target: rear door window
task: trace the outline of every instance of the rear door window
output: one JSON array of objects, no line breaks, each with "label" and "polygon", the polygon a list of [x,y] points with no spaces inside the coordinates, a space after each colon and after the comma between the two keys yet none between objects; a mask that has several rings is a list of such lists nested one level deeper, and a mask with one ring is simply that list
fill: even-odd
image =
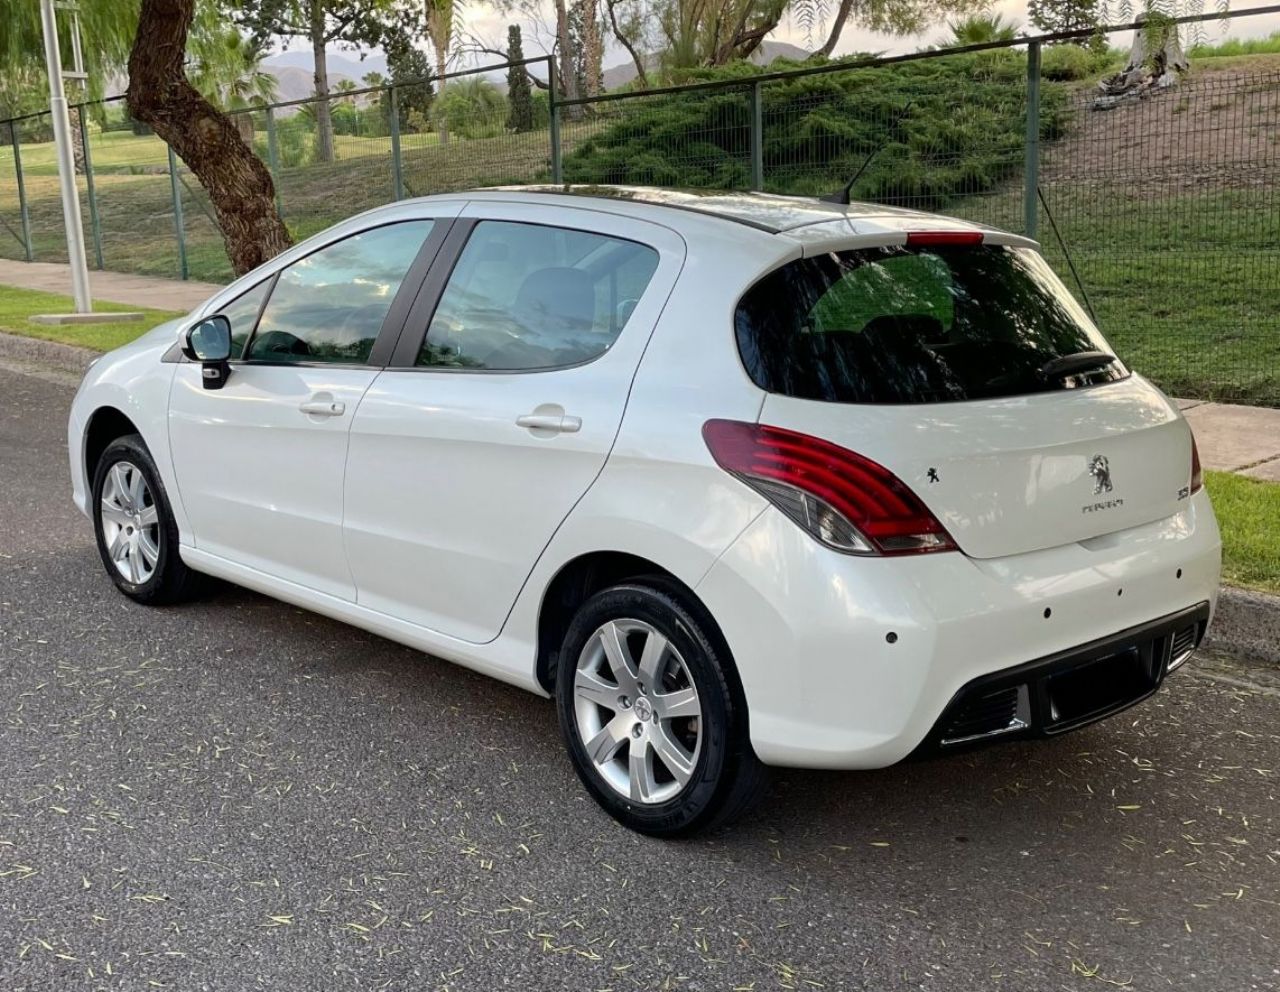
[{"label": "rear door window", "polygon": [[644,244],[591,232],[526,223],[485,220],[476,226],[453,270],[429,327],[417,361],[418,366],[498,371],[526,371],[566,367],[594,360],[612,347],[644,293],[658,265],[659,252]]},{"label": "rear door window", "polygon": [[743,296],[736,314],[736,336],[744,364],[751,378],[765,390],[795,397],[847,403],[930,403],[1026,394],[1111,381],[1129,374],[1121,362],[1100,359],[1095,367],[1072,366],[1065,374],[1053,360],[1086,352],[1110,352],[1105,341],[1041,256],[1032,249],[986,245],[918,247],[892,246],[831,253],[794,261],[765,276]]}]

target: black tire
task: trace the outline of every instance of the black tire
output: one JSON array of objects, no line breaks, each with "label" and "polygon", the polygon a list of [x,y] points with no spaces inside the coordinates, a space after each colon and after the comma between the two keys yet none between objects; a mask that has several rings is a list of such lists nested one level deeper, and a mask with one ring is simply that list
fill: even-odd
[{"label": "black tire", "polygon": [[[675,584],[658,578],[627,583],[596,593],[579,608],[567,632],[559,656],[557,679],[557,707],[562,733],[573,765],[588,791],[610,815],[632,830],[659,837],[686,836],[709,827],[729,823],[747,811],[765,790],[767,772],[750,747],[745,698],[727,649],[705,610]],[[647,624],[665,636],[679,654],[698,693],[701,710],[700,740],[689,781],[672,798],[650,804],[635,801],[612,787],[589,756],[577,726],[574,685],[580,657],[599,629],[613,620],[634,620]]]},{"label": "black tire", "polygon": [[[184,564],[180,556],[178,531],[161,477],[141,436],[134,434],[120,437],[109,444],[100,458],[94,472],[91,499],[92,516],[97,546],[104,567],[119,590],[137,602],[149,605],[165,605],[188,599],[198,591],[200,577]],[[155,544],[158,551],[153,569],[139,581],[131,581],[113,561],[105,534],[103,498],[108,478],[115,466],[123,462],[134,466],[144,479],[148,496],[144,501],[144,508],[154,507],[156,511]]]}]

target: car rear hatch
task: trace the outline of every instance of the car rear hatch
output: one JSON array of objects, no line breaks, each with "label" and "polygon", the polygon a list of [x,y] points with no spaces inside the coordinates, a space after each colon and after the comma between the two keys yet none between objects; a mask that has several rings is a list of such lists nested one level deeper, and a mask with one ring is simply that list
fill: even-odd
[{"label": "car rear hatch", "polygon": [[769,274],[744,295],[735,321],[739,345],[747,372],[768,391],[759,422],[825,440],[880,464],[907,485],[943,525],[961,551],[976,558],[993,558],[1094,539],[1177,513],[1191,490],[1192,440],[1186,425],[1168,399],[1117,360],[1088,317],[1032,247],[983,243],[981,232],[932,232],[887,245],[814,253]]}]

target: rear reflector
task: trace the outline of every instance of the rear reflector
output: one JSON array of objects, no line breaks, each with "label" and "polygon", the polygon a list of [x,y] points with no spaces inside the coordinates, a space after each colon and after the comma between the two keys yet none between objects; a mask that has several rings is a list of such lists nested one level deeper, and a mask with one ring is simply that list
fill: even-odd
[{"label": "rear reflector", "polygon": [[845,553],[872,555],[896,555],[955,550],[955,545],[943,526],[914,493],[888,469],[860,455],[819,438],[772,426],[724,420],[709,420],[703,426],[703,438],[717,463],[759,492],[822,543]]},{"label": "rear reflector", "polygon": [[1194,494],[1200,491],[1204,486],[1202,468],[1197,444],[1193,433],[1192,438],[1190,494]]},{"label": "rear reflector", "polygon": [[921,246],[919,247],[958,245],[974,245],[983,243],[984,234],[980,231],[963,231],[914,231],[907,234],[906,242],[907,246]]}]

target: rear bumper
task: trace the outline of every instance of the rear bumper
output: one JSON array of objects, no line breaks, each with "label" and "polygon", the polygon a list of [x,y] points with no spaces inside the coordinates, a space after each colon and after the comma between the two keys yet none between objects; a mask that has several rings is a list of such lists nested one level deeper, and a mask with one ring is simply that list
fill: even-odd
[{"label": "rear bumper", "polygon": [[1205,602],[1188,609],[1054,655],[972,680],[956,694],[912,757],[921,757],[1009,740],[1051,736],[1074,730],[1115,714],[1153,695],[1168,674],[1188,660],[1203,638],[1210,618],[1210,604]]},{"label": "rear bumper", "polygon": [[[934,737],[945,714],[965,687],[1030,665],[1087,663],[1097,646],[1121,642],[1134,631],[1190,611],[1207,622],[1216,602],[1220,567],[1220,538],[1207,495],[1201,492],[1172,517],[1088,541],[999,559],[977,560],[956,552],[887,559],[846,556],[822,547],[777,510],[767,509],[729,548],[697,586],[697,593],[720,625],[735,659],[748,702],[751,743],[763,762],[783,766],[854,769],[883,767],[904,759]],[[1125,698],[1084,715],[1097,719],[1150,693],[1132,685]],[[1068,729],[1041,718],[1041,730]]]}]

